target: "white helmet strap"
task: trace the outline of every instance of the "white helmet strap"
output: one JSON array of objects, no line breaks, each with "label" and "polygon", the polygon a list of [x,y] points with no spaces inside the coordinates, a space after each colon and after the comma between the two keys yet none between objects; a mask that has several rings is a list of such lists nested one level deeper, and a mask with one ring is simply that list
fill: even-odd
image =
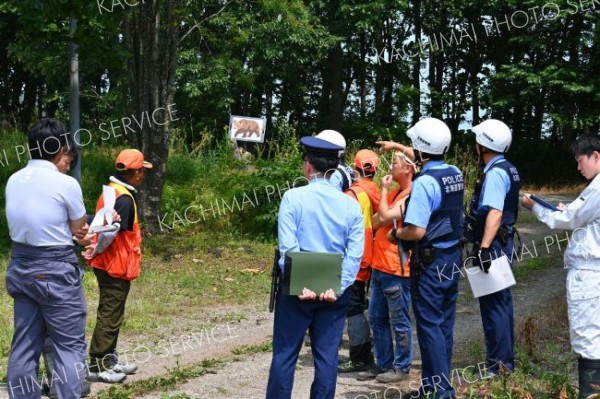
[{"label": "white helmet strap", "polygon": [[430,160],[430,158],[423,158],[423,154],[422,151],[418,150],[413,150],[415,151],[415,155],[416,161],[415,159],[415,164],[420,167],[424,164],[422,163]]}]

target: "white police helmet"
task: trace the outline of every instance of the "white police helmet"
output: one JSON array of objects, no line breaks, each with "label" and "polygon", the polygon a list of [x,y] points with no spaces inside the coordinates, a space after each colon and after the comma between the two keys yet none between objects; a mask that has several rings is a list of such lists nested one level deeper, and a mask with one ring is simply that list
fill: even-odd
[{"label": "white police helmet", "polygon": [[512,139],[512,134],[508,126],[504,123],[495,119],[488,119],[475,126],[471,130],[476,134],[476,142],[482,146],[499,153],[505,153],[510,147]]},{"label": "white police helmet", "polygon": [[451,132],[444,122],[436,118],[423,118],[407,131],[407,136],[411,139],[413,148],[424,153],[435,155],[443,154],[448,151],[451,141]]},{"label": "white police helmet", "polygon": [[342,156],[346,147],[346,141],[342,134],[334,130],[328,129],[320,132],[315,137],[328,142],[332,144],[343,148],[343,150],[339,151],[338,156]]}]

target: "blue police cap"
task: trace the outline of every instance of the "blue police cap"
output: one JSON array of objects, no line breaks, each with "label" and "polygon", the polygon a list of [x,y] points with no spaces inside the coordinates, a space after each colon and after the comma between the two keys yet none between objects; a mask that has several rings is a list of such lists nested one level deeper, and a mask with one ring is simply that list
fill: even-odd
[{"label": "blue police cap", "polygon": [[336,145],[322,139],[316,137],[310,136],[305,136],[300,139],[300,143],[305,147],[307,151],[322,152],[334,152],[336,153],[344,150],[344,147]]}]

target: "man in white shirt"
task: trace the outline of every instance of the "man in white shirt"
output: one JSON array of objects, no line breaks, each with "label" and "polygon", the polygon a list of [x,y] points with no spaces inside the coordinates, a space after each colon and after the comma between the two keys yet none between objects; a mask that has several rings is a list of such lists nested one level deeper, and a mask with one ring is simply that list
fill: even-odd
[{"label": "man in white shirt", "polygon": [[551,228],[573,230],[564,257],[564,265],[568,270],[566,286],[571,343],[574,352],[580,356],[578,360],[580,393],[579,398],[583,399],[597,392],[591,385],[600,385],[600,208],[600,136],[596,134],[586,134],[579,137],[570,147],[578,164],[578,169],[585,178],[592,181],[573,202],[567,205],[560,203],[558,211],[554,211],[534,202],[528,193],[524,194],[523,205],[532,210],[536,217]]},{"label": "man in white shirt", "polygon": [[84,300],[82,282],[83,271],[74,252],[73,234],[81,230],[87,221],[81,189],[75,179],[60,172],[56,165],[63,159],[64,153],[70,152],[75,143],[60,121],[53,119],[41,119],[30,129],[28,137],[31,158],[26,167],[16,172],[9,178],[6,188],[6,213],[12,245],[11,259],[6,272],[6,290],[14,298],[14,332],[8,366],[8,392],[10,398],[40,398],[37,373],[44,339],[48,334],[53,342],[56,355],[56,372],[52,380],[56,387],[59,398],[79,398],[84,374],[86,305]]}]

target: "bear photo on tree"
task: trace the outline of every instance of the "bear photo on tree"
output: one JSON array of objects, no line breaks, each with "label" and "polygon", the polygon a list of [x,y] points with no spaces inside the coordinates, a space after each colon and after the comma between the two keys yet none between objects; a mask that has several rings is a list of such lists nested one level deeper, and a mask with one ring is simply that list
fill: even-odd
[{"label": "bear photo on tree", "polygon": [[236,116],[232,116],[230,126],[230,137],[235,140],[262,142],[264,141],[264,119]]}]

